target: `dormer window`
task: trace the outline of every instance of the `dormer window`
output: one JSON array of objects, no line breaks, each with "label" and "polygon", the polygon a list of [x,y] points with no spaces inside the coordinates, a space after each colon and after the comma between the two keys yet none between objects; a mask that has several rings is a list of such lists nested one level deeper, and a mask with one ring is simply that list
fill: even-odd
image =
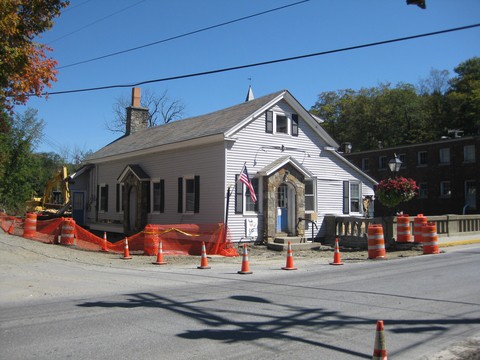
[{"label": "dormer window", "polygon": [[266,123],[265,129],[266,133],[280,134],[284,134],[294,136],[298,136],[298,115],[296,114],[276,113],[272,111],[267,111],[265,119],[266,119]]}]

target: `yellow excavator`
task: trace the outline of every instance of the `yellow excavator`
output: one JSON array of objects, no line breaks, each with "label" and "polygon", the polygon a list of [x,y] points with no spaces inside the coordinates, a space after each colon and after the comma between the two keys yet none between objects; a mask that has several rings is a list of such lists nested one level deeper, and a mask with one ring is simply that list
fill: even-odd
[{"label": "yellow excavator", "polygon": [[42,197],[34,197],[29,201],[27,201],[27,212],[39,212],[62,213],[68,208],[70,201],[70,193],[67,180],[68,175],[67,168],[64,166],[59,170],[55,174],[47,183],[44,188],[43,195]]}]

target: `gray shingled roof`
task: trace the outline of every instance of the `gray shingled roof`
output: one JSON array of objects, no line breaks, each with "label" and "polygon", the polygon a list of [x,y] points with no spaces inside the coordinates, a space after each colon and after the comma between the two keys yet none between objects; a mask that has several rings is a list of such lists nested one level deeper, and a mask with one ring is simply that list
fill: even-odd
[{"label": "gray shingled roof", "polygon": [[86,162],[111,156],[118,155],[140,150],[144,150],[155,147],[203,137],[225,133],[286,90],[282,90],[253,100],[208,114],[176,121],[166,124],[142,130],[128,136],[124,136],[120,138],[99,150],[86,159]]}]

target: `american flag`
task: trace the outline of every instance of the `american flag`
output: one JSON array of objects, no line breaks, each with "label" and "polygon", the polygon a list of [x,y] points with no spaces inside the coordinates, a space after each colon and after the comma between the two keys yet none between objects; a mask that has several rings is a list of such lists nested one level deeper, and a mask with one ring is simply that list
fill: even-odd
[{"label": "american flag", "polygon": [[240,174],[239,179],[239,181],[246,185],[250,191],[251,200],[254,202],[258,201],[257,200],[257,198],[255,194],[255,189],[254,191],[253,185],[249,177],[248,172],[246,166],[246,164],[244,164],[242,171]]}]

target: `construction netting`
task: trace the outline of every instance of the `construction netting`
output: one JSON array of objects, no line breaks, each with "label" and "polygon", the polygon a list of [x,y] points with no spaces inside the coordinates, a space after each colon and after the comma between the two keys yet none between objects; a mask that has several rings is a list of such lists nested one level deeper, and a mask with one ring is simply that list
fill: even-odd
[{"label": "construction netting", "polygon": [[107,233],[102,237],[96,235],[76,224],[72,218],[58,218],[47,220],[39,220],[35,213],[28,213],[25,219],[11,216],[0,212],[0,227],[9,234],[47,243],[74,246],[83,250],[112,252],[119,253],[124,252],[125,239],[127,239],[129,250],[134,254],[157,255],[160,243],[162,247],[162,252],[167,255],[201,255],[204,243],[207,255],[216,255],[232,257],[240,255],[231,241],[228,229],[223,223],[207,224],[170,224],[166,225],[154,224],[147,225],[143,231],[115,242],[108,241]]}]

